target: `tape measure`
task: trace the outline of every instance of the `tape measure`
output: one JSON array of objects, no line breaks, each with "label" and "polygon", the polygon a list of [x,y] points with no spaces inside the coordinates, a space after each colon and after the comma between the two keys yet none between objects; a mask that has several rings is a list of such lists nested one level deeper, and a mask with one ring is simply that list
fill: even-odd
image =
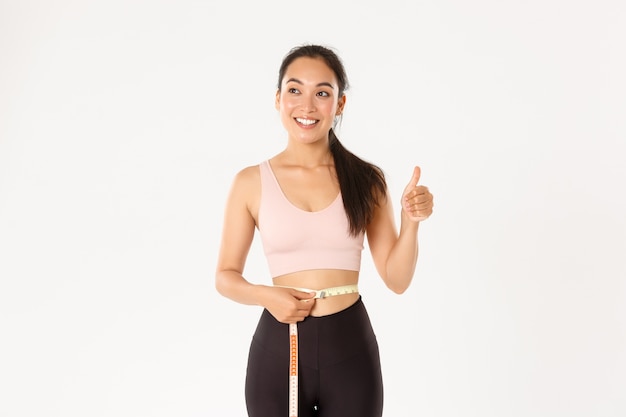
[{"label": "tape measure", "polygon": [[298,340],[297,323],[289,324],[290,352],[289,386],[289,417],[297,417],[298,413]]},{"label": "tape measure", "polygon": [[322,299],[327,297],[348,294],[354,293],[358,293],[358,287],[357,283],[352,285],[347,285],[327,288],[320,290],[315,290],[304,288],[293,287],[287,286],[280,286],[276,285],[276,287],[293,289],[304,292],[315,292],[316,294],[314,298],[318,299]]},{"label": "tape measure", "polygon": [[[290,323],[289,328],[290,359],[289,370],[289,417],[297,417],[298,413],[298,331],[296,323]],[[349,285],[327,288],[320,290],[314,290],[299,288],[279,286],[285,288],[291,288],[306,292],[316,292],[315,298],[322,299],[328,297],[354,293],[358,293],[358,287],[355,283],[354,285]]]}]

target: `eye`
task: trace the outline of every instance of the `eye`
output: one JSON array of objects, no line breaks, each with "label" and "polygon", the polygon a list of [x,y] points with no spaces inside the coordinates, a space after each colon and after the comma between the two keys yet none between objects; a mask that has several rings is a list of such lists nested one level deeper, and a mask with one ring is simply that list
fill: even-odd
[{"label": "eye", "polygon": [[293,87],[288,89],[288,92],[292,94],[297,94],[301,92],[296,88]]},{"label": "eye", "polygon": [[325,91],[321,91],[316,94],[319,96],[324,97],[328,97],[331,95],[327,92]]}]

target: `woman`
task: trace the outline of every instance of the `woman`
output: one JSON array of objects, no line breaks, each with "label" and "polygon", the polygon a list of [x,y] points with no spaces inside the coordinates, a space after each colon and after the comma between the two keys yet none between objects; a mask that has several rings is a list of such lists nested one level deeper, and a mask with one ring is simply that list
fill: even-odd
[{"label": "woman", "polygon": [[[300,416],[355,417],[382,416],[383,387],[377,342],[357,286],[365,234],[376,270],[388,288],[401,295],[410,285],[418,259],[418,225],[432,214],[433,198],[427,187],[418,184],[421,170],[417,166],[401,198],[401,224],[398,232],[395,224],[393,207],[382,170],[352,154],[341,145],[333,129],[345,108],[348,83],[342,61],[331,49],[317,45],[304,45],[291,50],[280,66],[275,104],[289,138],[283,151],[257,165],[244,168],[235,176],[227,202],[216,274],[216,287],[220,294],[242,304],[263,306],[263,311],[250,347],[245,387],[246,405],[250,417]],[[259,232],[274,285],[254,284],[243,277],[244,264],[257,228]]]}]

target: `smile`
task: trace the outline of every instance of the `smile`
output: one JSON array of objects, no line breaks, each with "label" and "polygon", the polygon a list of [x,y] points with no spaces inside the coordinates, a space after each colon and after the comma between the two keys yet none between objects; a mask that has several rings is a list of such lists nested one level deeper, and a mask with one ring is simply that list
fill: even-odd
[{"label": "smile", "polygon": [[299,118],[295,118],[296,121],[301,124],[304,125],[308,126],[316,124],[319,121],[315,119],[307,119]]}]

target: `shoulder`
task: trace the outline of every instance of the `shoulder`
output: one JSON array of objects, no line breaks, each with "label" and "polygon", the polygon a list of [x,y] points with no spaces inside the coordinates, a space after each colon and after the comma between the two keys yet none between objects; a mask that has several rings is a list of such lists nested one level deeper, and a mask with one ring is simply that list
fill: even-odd
[{"label": "shoulder", "polygon": [[246,183],[256,181],[260,178],[260,164],[256,165],[253,165],[245,167],[237,172],[235,175],[234,180],[236,182]]},{"label": "shoulder", "polygon": [[244,207],[256,218],[256,214],[258,210],[261,189],[260,174],[260,165],[252,165],[243,168],[235,174],[231,185],[230,198],[229,198],[231,207],[235,206]]},{"label": "shoulder", "polygon": [[247,166],[240,170],[236,173],[233,181],[235,186],[245,187],[260,188],[261,182],[261,166],[272,160],[272,166],[278,164],[279,159],[275,156],[268,159],[262,160],[259,164]]},{"label": "shoulder", "polygon": [[246,193],[248,194],[256,189],[260,188],[260,165],[253,165],[242,168],[244,169],[237,171],[232,180],[231,188],[231,192],[236,193]]}]

